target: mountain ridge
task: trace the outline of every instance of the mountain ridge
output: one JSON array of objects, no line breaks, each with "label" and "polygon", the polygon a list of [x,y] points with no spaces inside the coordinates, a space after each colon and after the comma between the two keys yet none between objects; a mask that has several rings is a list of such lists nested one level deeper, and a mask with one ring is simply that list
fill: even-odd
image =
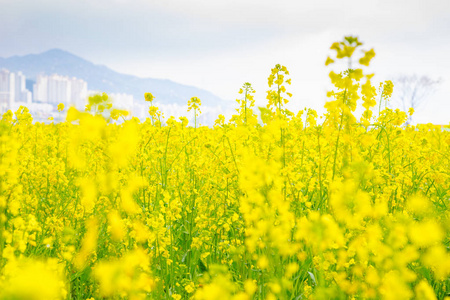
[{"label": "mountain ridge", "polygon": [[144,101],[144,93],[151,92],[155,97],[155,101],[165,104],[173,104],[186,105],[189,99],[194,96],[199,97],[203,105],[210,106],[228,106],[227,102],[210,92],[196,87],[177,83],[168,79],[143,78],[132,75],[120,73],[111,69],[104,65],[99,65],[80,57],[65,50],[54,48],[38,54],[29,54],[21,56],[16,55],[6,58],[0,57],[0,68],[5,68],[13,72],[21,71],[28,79],[35,80],[38,74],[43,74],[47,75],[56,74],[83,79],[88,83],[88,89],[109,93],[124,93],[133,95],[134,99],[138,101]]}]

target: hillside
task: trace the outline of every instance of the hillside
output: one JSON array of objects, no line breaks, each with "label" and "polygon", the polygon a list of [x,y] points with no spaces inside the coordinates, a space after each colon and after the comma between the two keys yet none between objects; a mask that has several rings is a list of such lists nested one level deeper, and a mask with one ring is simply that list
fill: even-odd
[{"label": "hillside", "polygon": [[15,56],[7,58],[0,58],[0,68],[5,68],[13,72],[22,71],[28,79],[34,80],[38,74],[43,74],[50,75],[55,73],[66,76],[75,77],[85,80],[88,84],[88,90],[96,90],[108,93],[125,93],[133,95],[135,99],[143,101],[143,96],[145,92],[151,92],[155,95],[158,102],[169,104],[177,104],[184,105],[193,96],[197,96],[202,100],[202,104],[208,106],[226,106],[227,103],[215,95],[208,91],[191,86],[184,85],[165,79],[143,78],[130,75],[122,74],[112,70],[105,66],[95,64],[82,58],[63,50],[58,49],[54,49],[38,54],[31,54],[23,56]]}]

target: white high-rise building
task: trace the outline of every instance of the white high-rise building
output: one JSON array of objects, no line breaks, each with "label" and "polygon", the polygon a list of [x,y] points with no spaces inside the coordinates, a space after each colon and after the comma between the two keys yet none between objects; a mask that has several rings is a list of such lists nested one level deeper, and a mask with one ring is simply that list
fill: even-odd
[{"label": "white high-rise building", "polygon": [[54,74],[48,77],[48,89],[47,102],[54,105],[59,105],[57,104],[62,103],[66,105],[70,103],[71,97],[71,81],[66,77]]},{"label": "white high-rise building", "polygon": [[112,93],[108,96],[113,100],[113,107],[114,107],[131,111],[133,108],[134,100],[133,95],[131,95],[123,93]]},{"label": "white high-rise building", "polygon": [[13,73],[15,78],[15,102],[23,102],[27,104],[31,104],[31,92],[26,89],[26,79],[25,75],[21,72],[17,72],[19,73]]},{"label": "white high-rise building", "polygon": [[12,108],[15,98],[15,78],[14,73],[12,73],[6,69],[2,69],[0,72],[0,112],[3,113]]},{"label": "white high-rise building", "polygon": [[29,90],[25,89],[27,90],[23,91],[21,96],[22,102],[24,102],[28,104],[28,105],[32,103],[32,94]]},{"label": "white high-rise building", "polygon": [[71,78],[71,99],[69,104],[74,106],[78,108],[79,109],[84,109],[84,108],[87,103],[87,95],[88,91],[87,88],[87,84],[88,83],[83,80],[75,78]]},{"label": "white high-rise building", "polygon": [[57,104],[62,103],[66,105],[73,105],[79,108],[83,108],[86,103],[87,93],[87,83],[83,80],[75,78],[71,78],[55,74],[50,76],[39,75],[36,80],[36,82],[33,87],[34,100],[39,102],[48,103],[56,106]]},{"label": "white high-rise building", "polygon": [[33,86],[33,101],[38,102],[46,103],[48,98],[48,77],[43,75],[38,75],[36,79],[36,83]]}]

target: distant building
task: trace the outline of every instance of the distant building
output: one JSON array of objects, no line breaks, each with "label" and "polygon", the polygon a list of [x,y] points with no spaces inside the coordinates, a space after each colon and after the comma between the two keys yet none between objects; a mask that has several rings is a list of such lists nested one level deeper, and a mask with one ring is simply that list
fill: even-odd
[{"label": "distant building", "polygon": [[131,95],[123,93],[113,93],[109,94],[109,96],[113,101],[113,107],[127,110],[131,111],[133,108],[134,101],[134,97]]},{"label": "distant building", "polygon": [[87,96],[88,92],[87,88],[87,84],[88,83],[83,80],[75,78],[72,78],[71,81],[71,99],[69,104],[74,106],[78,108],[79,109],[83,109],[87,103]]},{"label": "distant building", "polygon": [[26,89],[26,79],[25,75],[21,72],[17,72],[19,73],[12,73],[15,78],[15,102],[22,102],[26,104],[31,104],[32,99],[32,95],[30,91]]},{"label": "distant building", "polygon": [[33,90],[34,100],[38,102],[51,104],[55,106],[61,103],[68,105],[72,105],[81,108],[86,104],[87,92],[87,83],[81,79],[65,77],[60,75],[55,74],[50,76],[39,75],[36,80],[36,82],[33,86]]},{"label": "distant building", "polygon": [[38,75],[36,79],[36,83],[34,84],[33,85],[33,101],[37,102],[46,103],[48,98],[48,76]]},{"label": "distant building", "polygon": [[15,96],[15,78],[14,73],[11,72],[3,68],[0,72],[0,112],[3,113],[10,109],[11,109],[14,104]]},{"label": "distant building", "polygon": [[47,103],[55,105],[62,103],[66,105],[70,103],[71,98],[71,81],[66,77],[55,74],[48,77],[48,86]]}]

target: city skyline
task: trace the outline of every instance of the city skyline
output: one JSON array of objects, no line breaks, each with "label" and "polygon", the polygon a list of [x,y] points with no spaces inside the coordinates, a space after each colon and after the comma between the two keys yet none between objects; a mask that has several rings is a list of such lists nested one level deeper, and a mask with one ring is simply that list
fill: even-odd
[{"label": "city skyline", "polygon": [[16,73],[10,71],[6,69],[0,69],[0,112],[3,113],[12,108],[15,102],[26,104],[31,104],[31,93],[26,87],[26,78],[24,74],[20,71]]},{"label": "city skyline", "polygon": [[[35,120],[40,121],[45,121],[49,117],[54,117],[57,110],[57,106],[61,103],[67,106],[73,106],[82,111],[88,103],[88,97],[102,92],[98,91],[88,90],[88,83],[80,78],[65,76],[56,73],[49,75],[39,74],[34,82],[32,91],[26,90],[26,77],[21,71],[13,72],[5,68],[0,68],[0,115],[9,110],[15,111],[21,106],[25,106],[29,108],[30,112],[36,116]],[[114,107],[133,111],[134,107],[134,101],[133,96],[125,93],[110,93],[109,97],[114,100]]]},{"label": "city skyline", "polygon": [[[87,82],[72,76],[65,76],[55,73],[50,75],[38,74],[33,82],[33,87],[32,92],[25,89],[25,84],[26,78],[21,71],[16,72],[12,72],[4,68],[0,68],[0,116],[9,110],[13,112],[24,106],[28,108],[33,117],[34,121],[42,122],[63,121],[66,116],[58,110],[58,105],[62,103],[67,109],[71,106],[75,107],[79,110],[84,111],[88,102],[88,98],[91,96],[104,93],[100,90],[89,90]],[[143,121],[148,117],[148,105],[144,100],[136,101],[132,95],[125,93],[119,92],[107,94],[114,108],[127,110],[132,114],[127,118],[137,117]],[[164,114],[178,118],[187,114],[187,106],[174,103],[161,103],[156,100],[156,103]],[[202,107],[203,115],[198,119],[205,125],[213,125],[218,114],[223,113],[223,110],[219,107]],[[23,88],[27,93],[27,100],[25,103],[20,96],[16,98],[16,82],[14,79],[20,75]],[[232,111],[228,108],[226,114],[231,115]],[[7,81],[11,77],[13,81]]]}]

